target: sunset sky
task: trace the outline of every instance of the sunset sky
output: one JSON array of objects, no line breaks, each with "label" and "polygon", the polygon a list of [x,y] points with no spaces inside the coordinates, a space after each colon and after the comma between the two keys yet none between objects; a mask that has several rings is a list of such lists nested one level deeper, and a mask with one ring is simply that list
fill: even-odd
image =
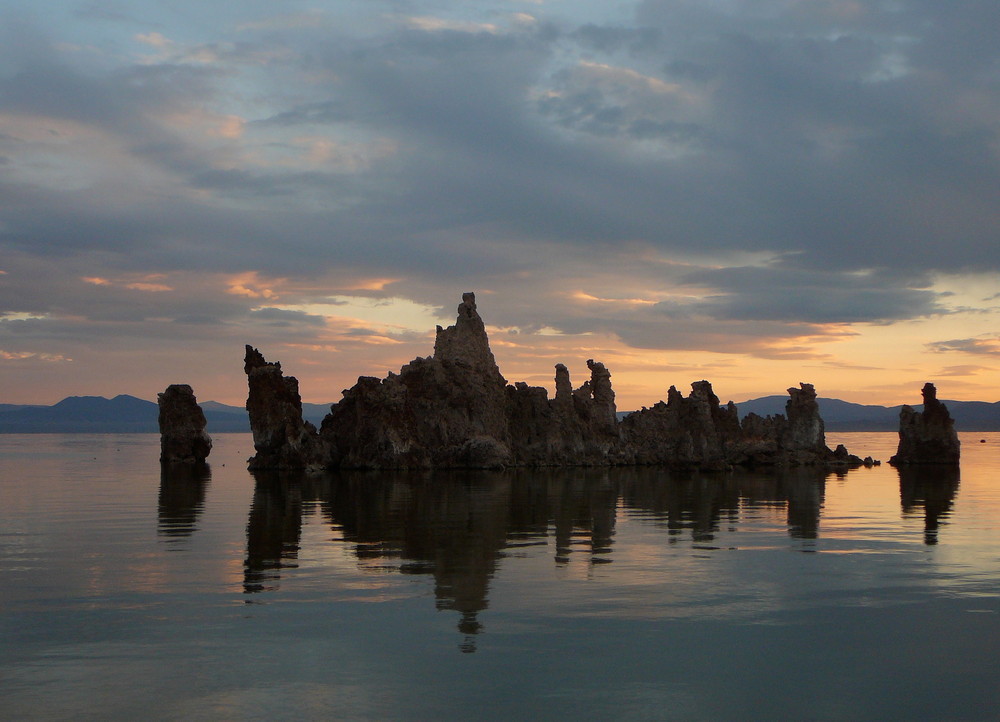
[{"label": "sunset sky", "polygon": [[623,410],[650,404],[705,377],[724,402],[777,393],[806,380],[822,395],[867,403],[918,403],[924,381],[937,383],[940,398],[997,401],[1000,392],[1000,3],[969,0],[397,0],[238,0],[5,0],[0,9],[0,403],[53,403],[68,395],[134,395],[151,400],[170,383],[191,383],[199,399],[244,403],[243,346],[249,342],[297,378],[305,401],[332,402],[361,375],[380,376],[432,351],[434,326],[452,324],[462,292],[474,290],[504,377],[553,388],[553,365],[563,361],[579,386],[589,357],[606,362]]}]

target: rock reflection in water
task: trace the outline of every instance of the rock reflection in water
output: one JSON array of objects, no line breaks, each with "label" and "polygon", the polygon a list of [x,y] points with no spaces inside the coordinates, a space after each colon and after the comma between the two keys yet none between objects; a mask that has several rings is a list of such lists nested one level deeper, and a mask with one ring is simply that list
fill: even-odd
[{"label": "rock reflection in water", "polygon": [[706,544],[713,542],[724,521],[733,529],[739,522],[741,507],[782,507],[786,508],[789,533],[793,538],[817,539],[825,489],[825,479],[831,472],[814,467],[798,467],[790,469],[773,469],[766,472],[741,472],[722,474],[704,474],[676,475],[653,467],[644,469],[620,470],[623,499],[626,508],[652,515],[665,523],[671,543],[677,543],[686,529],[695,543]]},{"label": "rock reflection in water", "polygon": [[208,464],[162,464],[158,500],[158,533],[168,537],[178,538],[190,536],[197,529],[197,520],[204,506],[207,488],[211,478],[211,470]]},{"label": "rock reflection in water", "polygon": [[281,568],[296,568],[302,524],[302,507],[304,486],[309,497],[315,496],[314,485],[307,485],[310,479],[301,473],[269,472],[254,472],[255,484],[247,528],[247,554],[244,567],[244,592],[249,593],[276,590]]},{"label": "rock reflection in water", "polygon": [[959,487],[960,471],[958,466],[942,465],[898,466],[902,512],[906,516],[918,514],[923,511],[925,519],[924,542],[928,545],[936,545],[939,526],[949,517]]},{"label": "rock reflection in water", "polygon": [[483,630],[479,613],[488,608],[489,587],[500,560],[518,548],[553,544],[554,563],[565,566],[573,555],[585,552],[588,564],[611,563],[619,499],[627,511],[665,523],[671,543],[676,543],[688,529],[695,545],[712,543],[723,522],[734,531],[747,507],[785,507],[790,536],[811,539],[818,537],[827,471],[808,467],[752,473],[672,475],[662,468],[517,469],[505,471],[345,472],[314,474],[292,471],[254,473],[256,484],[248,523],[244,589],[247,595],[277,589],[282,569],[297,567],[303,507],[318,502],[323,522],[338,532],[362,566],[379,565],[406,574],[425,574],[433,577],[437,609],[458,612],[463,651],[475,651],[474,636]]},{"label": "rock reflection in water", "polygon": [[373,558],[400,560],[399,570],[403,573],[429,574],[433,577],[437,609],[459,612],[458,629],[466,639],[467,652],[474,649],[472,637],[480,631],[479,612],[487,608],[488,587],[507,539],[512,492],[512,476],[490,472],[398,473],[370,472],[340,475],[330,487],[329,522],[341,528],[344,540],[353,545],[359,561]]}]

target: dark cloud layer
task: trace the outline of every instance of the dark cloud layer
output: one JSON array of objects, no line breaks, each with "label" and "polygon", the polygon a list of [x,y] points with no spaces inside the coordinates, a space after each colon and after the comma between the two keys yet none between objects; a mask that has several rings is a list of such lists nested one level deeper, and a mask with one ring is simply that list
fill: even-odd
[{"label": "dark cloud layer", "polygon": [[[638,348],[722,350],[734,347],[765,355],[777,340],[821,334],[823,324],[884,324],[956,312],[934,282],[941,274],[1000,273],[1000,6],[981,2],[835,0],[708,3],[695,0],[643,0],[609,21],[601,5],[581,4],[569,18],[557,6],[470,4],[462,9],[376,2],[364,17],[253,15],[180,3],[172,16],[154,5],[83,6],[75,16],[49,21],[27,6],[6,13],[0,68],[0,312],[50,317],[0,321],[0,348],[50,323],[50,335],[83,336],[87,323],[146,324],[165,318],[195,336],[213,323],[259,325],[303,335],[323,325],[323,316],[222,291],[154,292],[126,288],[144,274],[248,274],[315,281],[296,296],[300,304],[324,301],[322,283],[352,277],[396,280],[360,294],[397,295],[438,307],[461,284],[514,296],[494,312],[498,324],[575,333],[609,331]],[[605,282],[616,270],[621,288],[640,287],[657,305],[605,305],[599,314],[567,295]],[[939,342],[938,351],[985,352],[974,339]],[[634,248],[665,263],[637,263]],[[80,285],[89,276],[110,279],[107,286]],[[698,330],[714,321],[725,334]]]}]

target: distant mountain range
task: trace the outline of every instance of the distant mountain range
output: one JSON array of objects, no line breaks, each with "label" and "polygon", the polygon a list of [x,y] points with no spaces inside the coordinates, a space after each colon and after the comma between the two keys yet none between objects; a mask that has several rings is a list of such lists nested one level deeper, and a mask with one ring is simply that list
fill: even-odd
[{"label": "distant mountain range", "polygon": [[[899,415],[902,405],[889,407],[874,405],[863,405],[830,398],[817,398],[821,414],[827,431],[897,431],[899,427]],[[955,422],[957,431],[1000,431],[1000,402],[991,403],[985,402],[944,400],[945,404]],[[773,395],[743,402],[737,405],[741,419],[751,412],[764,416],[784,413],[788,395]],[[922,411],[923,405],[911,405],[916,411]]]},{"label": "distant mountain range", "polygon": [[[52,406],[0,404],[0,433],[158,433],[158,407],[155,403],[124,394],[111,399],[91,396],[69,397]],[[250,432],[249,420],[245,408],[208,401],[200,404],[206,416],[208,433]],[[330,404],[311,404],[303,403],[303,416],[318,426],[330,409]]]},{"label": "distant mountain range", "polygon": [[[67,398],[51,406],[0,404],[0,433],[158,433],[158,408],[156,403],[125,395],[109,398],[88,396]],[[900,406],[891,407],[857,404],[835,399],[819,398],[820,412],[828,431],[897,431]],[[946,403],[959,431],[1000,431],[1000,403],[951,401],[946,399]],[[201,404],[207,419],[209,433],[250,432],[246,409],[207,400]],[[784,413],[787,395],[773,395],[738,403],[741,418],[752,412],[764,416]],[[304,417],[319,427],[331,404],[313,404],[303,403]]]}]

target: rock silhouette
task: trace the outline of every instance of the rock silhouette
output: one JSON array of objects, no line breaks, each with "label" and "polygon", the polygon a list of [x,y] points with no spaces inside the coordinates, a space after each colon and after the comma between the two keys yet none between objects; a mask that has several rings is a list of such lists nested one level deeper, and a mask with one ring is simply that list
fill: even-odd
[{"label": "rock silhouette", "polygon": [[327,466],[327,459],[314,426],[303,418],[297,379],[284,376],[279,363],[270,363],[255,349],[247,344],[244,370],[247,375],[249,391],[246,407],[248,411],[256,454],[250,461],[250,469],[306,468]]},{"label": "rock silhouette", "polygon": [[501,468],[509,466],[588,466],[652,464],[715,471],[738,465],[861,465],[841,447],[835,452],[826,447],[815,391],[810,383],[791,389],[785,415],[763,418],[751,414],[741,425],[735,404],[722,407],[708,380],[695,382],[687,399],[672,386],[667,400],[618,420],[610,372],[601,361],[587,360],[590,378],[573,390],[568,369],[562,363],[555,366],[555,397],[549,400],[546,388],[507,383],[497,366],[473,293],[464,293],[455,325],[437,329],[433,357],[417,358],[383,379],[362,376],[332,408],[319,430],[303,420],[297,380],[284,376],[278,363],[267,363],[259,352],[247,345],[245,366],[250,392],[247,404],[257,453],[250,461],[251,469],[316,467],[366,469],[447,468]]},{"label": "rock silhouette", "polygon": [[922,390],[924,407],[922,412],[918,412],[908,405],[903,406],[900,412],[899,441],[897,452],[888,462],[896,466],[912,464],[937,464],[958,465],[960,457],[960,444],[953,420],[944,404],[937,399],[935,385],[926,382]]},{"label": "rock silhouette", "polygon": [[167,387],[165,391],[158,394],[158,421],[161,438],[161,462],[199,464],[204,462],[212,449],[212,441],[206,430],[206,418],[196,399],[191,386],[184,384],[174,384]]}]

